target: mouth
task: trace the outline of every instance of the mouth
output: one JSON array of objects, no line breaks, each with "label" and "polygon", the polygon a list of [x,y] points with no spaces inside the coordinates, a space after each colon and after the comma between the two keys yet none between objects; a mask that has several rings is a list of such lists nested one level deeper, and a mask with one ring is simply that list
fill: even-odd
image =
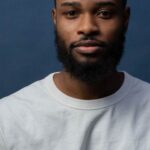
[{"label": "mouth", "polygon": [[97,46],[78,46],[80,47],[76,47],[75,49],[78,53],[87,54],[99,53],[101,50],[100,51],[101,47]]},{"label": "mouth", "polygon": [[77,43],[74,47],[74,51],[75,49],[78,53],[87,54],[92,54],[99,53],[103,51],[104,51],[105,45],[102,43],[96,41],[90,40],[86,41],[84,41]]}]

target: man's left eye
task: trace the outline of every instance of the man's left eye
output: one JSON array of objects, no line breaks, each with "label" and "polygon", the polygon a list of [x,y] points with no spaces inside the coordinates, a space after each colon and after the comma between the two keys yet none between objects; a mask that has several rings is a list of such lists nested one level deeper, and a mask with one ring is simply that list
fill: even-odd
[{"label": "man's left eye", "polygon": [[68,11],[64,12],[64,14],[66,17],[71,19],[72,18],[76,17],[78,15],[77,11],[73,10]]},{"label": "man's left eye", "polygon": [[72,11],[74,10],[70,11],[69,10],[68,15],[72,16],[76,15],[76,11]]},{"label": "man's left eye", "polygon": [[112,17],[113,13],[112,11],[106,10],[99,10],[96,15],[101,18],[104,19],[110,19]]}]

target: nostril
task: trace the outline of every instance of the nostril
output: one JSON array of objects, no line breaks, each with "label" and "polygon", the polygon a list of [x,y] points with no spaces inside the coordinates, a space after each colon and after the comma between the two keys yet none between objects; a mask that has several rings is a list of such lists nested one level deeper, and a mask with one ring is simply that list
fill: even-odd
[{"label": "nostril", "polygon": [[81,35],[92,37],[99,35],[100,32],[98,31],[93,31],[87,32],[79,31],[78,34]]},{"label": "nostril", "polygon": [[86,27],[80,27],[80,30],[78,30],[78,33],[83,34],[98,34],[99,32],[98,28],[96,28],[93,26],[89,27],[84,28]]}]

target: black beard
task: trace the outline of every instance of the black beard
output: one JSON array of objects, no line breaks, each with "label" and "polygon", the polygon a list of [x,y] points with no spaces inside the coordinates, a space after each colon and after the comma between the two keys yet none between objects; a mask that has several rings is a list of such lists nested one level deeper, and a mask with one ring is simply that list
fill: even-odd
[{"label": "black beard", "polygon": [[[121,31],[117,39],[116,39],[111,43],[105,43],[107,46],[103,55],[104,56],[101,56],[99,60],[95,62],[89,62],[91,63],[85,62],[85,63],[77,61],[72,54],[72,44],[68,49],[62,37],[58,34],[57,30],[55,30],[55,42],[57,49],[57,55],[60,62],[64,65],[65,71],[69,73],[74,77],[79,80],[85,82],[86,84],[93,85],[99,84],[100,82],[106,78],[112,73],[116,71],[116,68],[120,61],[122,57],[124,51],[125,35],[124,31]],[[91,39],[90,37],[86,37],[83,39]]]}]

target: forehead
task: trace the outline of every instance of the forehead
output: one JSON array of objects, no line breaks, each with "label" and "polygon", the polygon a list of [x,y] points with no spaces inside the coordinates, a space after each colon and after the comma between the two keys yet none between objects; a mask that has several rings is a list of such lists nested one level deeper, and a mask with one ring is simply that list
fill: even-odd
[{"label": "forehead", "polygon": [[60,6],[65,3],[78,3],[82,5],[85,4],[92,4],[95,5],[93,4],[104,3],[112,3],[119,6],[120,5],[122,4],[122,0],[55,0],[57,1],[57,5]]}]

